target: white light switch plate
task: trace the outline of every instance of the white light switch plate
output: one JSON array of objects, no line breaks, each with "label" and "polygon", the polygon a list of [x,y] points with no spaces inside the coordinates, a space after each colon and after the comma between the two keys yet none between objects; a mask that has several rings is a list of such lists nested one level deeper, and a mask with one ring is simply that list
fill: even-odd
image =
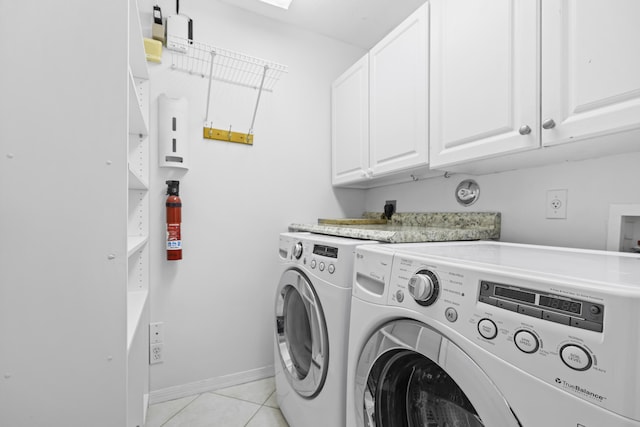
[{"label": "white light switch plate", "polygon": [[157,322],[155,323],[150,323],[149,328],[149,332],[150,344],[162,343],[164,342],[163,323],[161,322]]}]

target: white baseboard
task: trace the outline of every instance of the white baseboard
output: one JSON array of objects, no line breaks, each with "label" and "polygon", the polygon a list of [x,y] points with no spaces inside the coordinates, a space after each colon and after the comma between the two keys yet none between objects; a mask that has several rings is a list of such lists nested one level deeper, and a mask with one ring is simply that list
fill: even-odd
[{"label": "white baseboard", "polygon": [[153,391],[149,393],[149,404],[153,404],[211,391],[233,386],[274,376],[275,372],[273,365],[267,366],[243,372],[203,380]]}]

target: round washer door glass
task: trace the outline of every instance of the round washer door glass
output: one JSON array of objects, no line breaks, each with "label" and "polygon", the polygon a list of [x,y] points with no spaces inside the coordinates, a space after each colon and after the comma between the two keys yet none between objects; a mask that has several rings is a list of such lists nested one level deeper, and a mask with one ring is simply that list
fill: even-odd
[{"label": "round washer door glass", "polygon": [[321,305],[316,293],[311,283],[303,273],[297,270],[287,270],[281,278],[276,299],[276,342],[280,359],[288,381],[296,392],[306,398],[313,398],[320,392],[326,378],[328,362],[328,346],[326,325]]},{"label": "round washer door glass", "polygon": [[[410,320],[397,320],[385,324],[369,338],[360,356],[355,377],[356,413],[360,426],[376,427],[476,427],[487,426],[516,427],[520,424],[503,397],[484,373],[460,348],[436,331],[421,323]],[[439,359],[445,365],[446,369],[438,364]]]}]

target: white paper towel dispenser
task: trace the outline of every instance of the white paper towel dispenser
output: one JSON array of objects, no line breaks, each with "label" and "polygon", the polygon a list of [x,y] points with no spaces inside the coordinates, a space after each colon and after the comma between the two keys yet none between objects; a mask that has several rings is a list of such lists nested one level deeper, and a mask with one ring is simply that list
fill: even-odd
[{"label": "white paper towel dispenser", "polygon": [[158,121],[159,167],[174,167],[188,169],[187,161],[188,145],[188,103],[186,98],[170,98],[164,94],[161,94],[158,99]]}]

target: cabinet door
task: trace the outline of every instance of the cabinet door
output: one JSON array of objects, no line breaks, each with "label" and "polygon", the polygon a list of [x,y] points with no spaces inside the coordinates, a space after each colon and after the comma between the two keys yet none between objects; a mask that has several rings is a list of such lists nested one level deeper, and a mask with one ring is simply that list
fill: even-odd
[{"label": "cabinet door", "polygon": [[430,167],[435,168],[540,147],[539,116],[540,100],[539,52],[539,2],[535,0],[499,0],[480,2],[476,0],[432,0],[431,4],[430,127]]},{"label": "cabinet door", "polygon": [[424,5],[398,26],[371,50],[369,55],[370,73],[370,166],[373,177],[428,164],[428,66],[428,6]]},{"label": "cabinet door", "polygon": [[[544,27],[542,42],[542,118],[543,122],[542,139],[543,145],[552,145],[567,142],[574,139],[613,133],[640,127],[640,26],[637,21],[640,16],[640,2],[636,0],[546,0],[542,6],[542,20]],[[556,126],[550,127],[551,123],[546,120],[553,120]]]},{"label": "cabinet door", "polygon": [[333,185],[338,185],[366,180],[369,163],[369,109],[368,56],[365,55],[337,79],[332,83],[332,181]]}]

